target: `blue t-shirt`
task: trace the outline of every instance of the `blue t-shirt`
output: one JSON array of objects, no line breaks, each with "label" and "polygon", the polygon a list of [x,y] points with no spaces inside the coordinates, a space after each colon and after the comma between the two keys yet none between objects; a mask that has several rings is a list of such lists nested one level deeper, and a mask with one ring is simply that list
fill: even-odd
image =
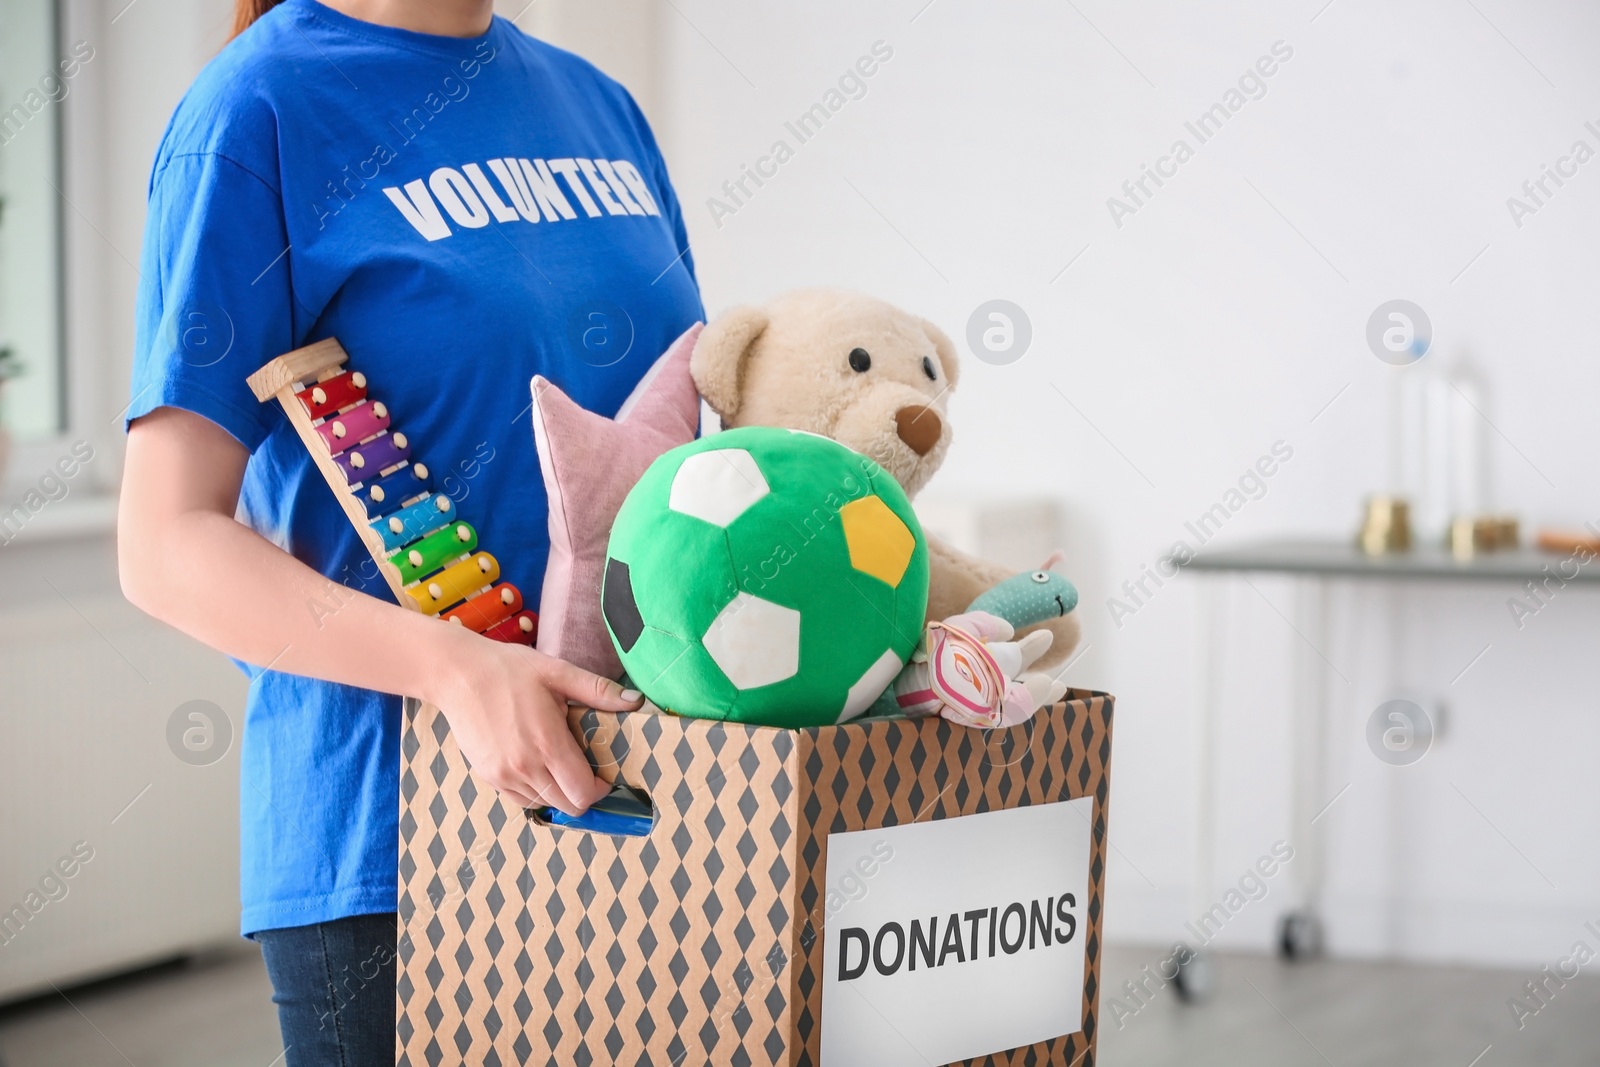
[{"label": "blue t-shirt", "polygon": [[[528,37],[500,18],[478,39],[443,38],[357,22],[310,0],[287,0],[223,50],[198,78],[170,122],[154,163],[140,285],[130,421],[163,405],[188,409],[217,422],[252,451],[239,507],[242,519],[333,581],[393,599],[278,404],[256,402],[245,378],[271,358],[322,339],[336,337],[434,478],[531,606],[536,606],[548,549],[546,499],[531,433],[528,379],[543,373],[588,409],[612,415],[655,358],[702,313],[680,210],[649,127],[627,92],[584,60]],[[396,908],[400,700],[250,666],[252,679],[242,739],[242,931],[295,926]]]}]

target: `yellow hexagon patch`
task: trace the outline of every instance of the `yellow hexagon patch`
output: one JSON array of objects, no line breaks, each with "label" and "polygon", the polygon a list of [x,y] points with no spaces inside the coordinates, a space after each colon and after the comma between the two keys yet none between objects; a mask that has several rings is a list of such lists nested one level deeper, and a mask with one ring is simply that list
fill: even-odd
[{"label": "yellow hexagon patch", "polygon": [[852,566],[894,587],[898,586],[912,558],[916,544],[915,537],[900,518],[876,494],[852,501],[841,509],[840,514]]}]

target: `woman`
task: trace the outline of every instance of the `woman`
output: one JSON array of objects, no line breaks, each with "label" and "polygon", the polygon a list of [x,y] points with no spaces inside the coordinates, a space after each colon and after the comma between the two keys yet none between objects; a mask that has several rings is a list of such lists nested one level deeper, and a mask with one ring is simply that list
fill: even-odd
[{"label": "woman", "polygon": [[242,736],[242,932],[259,940],[273,984],[289,1065],[392,1063],[400,696],[439,704],[474,771],[513,804],[580,811],[606,792],[565,724],[566,699],[615,710],[637,707],[640,695],[526,648],[502,644],[396,606],[301,443],[276,406],[256,403],[245,378],[273,356],[327,337],[338,338],[434,475],[501,560],[507,579],[535,600],[547,552],[545,501],[529,424],[527,381],[542,372],[591,410],[614,413],[656,355],[702,314],[681,215],[649,127],[626,91],[582,60],[525,36],[483,0],[239,0],[239,34],[198,77],[172,119],[153,164],[119,535],[123,589],[134,604],[246,664],[252,680]]}]

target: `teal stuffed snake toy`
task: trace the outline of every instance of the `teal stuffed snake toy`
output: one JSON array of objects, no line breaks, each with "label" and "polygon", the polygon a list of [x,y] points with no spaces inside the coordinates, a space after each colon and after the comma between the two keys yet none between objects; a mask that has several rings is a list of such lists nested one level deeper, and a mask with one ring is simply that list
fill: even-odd
[{"label": "teal stuffed snake toy", "polygon": [[1014,575],[981,594],[966,609],[967,613],[982,611],[997,616],[1010,624],[1015,631],[1069,613],[1077,606],[1078,592],[1072,582],[1048,569],[1053,559],[1043,569]]}]

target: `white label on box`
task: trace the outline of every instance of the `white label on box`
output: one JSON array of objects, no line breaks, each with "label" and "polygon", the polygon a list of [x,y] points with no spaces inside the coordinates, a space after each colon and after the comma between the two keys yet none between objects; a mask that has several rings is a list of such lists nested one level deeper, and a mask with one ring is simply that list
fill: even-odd
[{"label": "white label on box", "polygon": [[1080,1031],[1084,988],[1092,797],[896,827],[832,834],[827,842],[820,1067],[928,1067],[1006,1050]]}]

